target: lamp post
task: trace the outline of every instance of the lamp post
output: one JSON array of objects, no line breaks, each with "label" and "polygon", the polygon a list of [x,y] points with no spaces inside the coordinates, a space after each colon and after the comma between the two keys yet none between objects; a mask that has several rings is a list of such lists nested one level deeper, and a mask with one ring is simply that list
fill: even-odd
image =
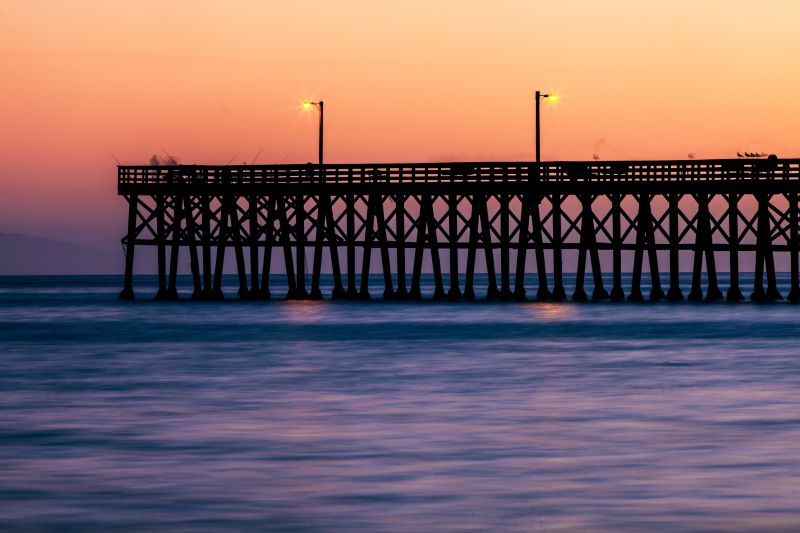
[{"label": "lamp post", "polygon": [[[556,301],[563,301],[566,297],[562,279],[561,251],[560,246],[554,246],[553,251],[554,287],[552,294],[545,286],[540,286],[537,296],[537,300],[546,300],[551,298]],[[541,161],[540,150],[540,104],[542,97],[550,102],[555,102],[559,99],[557,94],[542,94],[538,89],[535,93],[535,147],[536,169],[535,169],[537,180],[540,175],[540,170],[539,165]],[[560,234],[561,219],[559,215],[553,217],[553,229],[554,235]],[[560,207],[560,195],[556,195],[558,204]],[[554,204],[554,213],[558,212],[557,211]]]},{"label": "lamp post", "polygon": [[540,163],[540,100],[543,98],[550,102],[556,102],[558,99],[558,95],[554,94],[542,94],[538,89],[535,93],[535,149],[536,163]]},{"label": "lamp post", "polygon": [[[312,289],[310,295],[305,291],[305,251],[304,246],[298,244],[297,251],[297,298],[302,299],[308,296],[314,300],[319,300],[323,298],[319,287],[318,271],[315,267],[314,276],[312,280]],[[322,180],[324,171],[322,167],[323,163],[324,131],[324,102],[320,100],[316,102],[312,101],[303,101],[302,106],[306,109],[313,107],[319,111],[318,148],[319,180]],[[302,194],[298,196],[298,205],[304,205],[305,198]],[[304,227],[304,222],[299,222],[302,219],[298,218],[299,229]],[[298,233],[302,235],[302,228]],[[300,216],[300,212],[298,212],[298,217]]]},{"label": "lamp post", "polygon": [[303,107],[306,108],[315,107],[319,112],[319,130],[318,153],[318,161],[319,165],[323,165],[323,143],[324,139],[323,135],[324,129],[324,102],[320,101],[316,102],[310,101],[303,102]]}]

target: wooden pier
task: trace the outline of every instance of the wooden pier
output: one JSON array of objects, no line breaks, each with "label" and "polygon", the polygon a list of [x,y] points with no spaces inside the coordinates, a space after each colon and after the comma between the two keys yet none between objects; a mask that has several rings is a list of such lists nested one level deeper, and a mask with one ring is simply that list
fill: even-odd
[{"label": "wooden pier", "polygon": [[[193,283],[192,298],[222,299],[222,279],[226,252],[235,254],[240,298],[267,299],[275,294],[292,299],[369,298],[368,273],[382,272],[384,283],[383,298],[420,299],[423,264],[431,266],[436,286],[432,298],[544,300],[644,300],[641,288],[646,256],[651,299],[683,300],[679,277],[679,254],[693,255],[692,281],[686,297],[691,300],[744,299],[739,281],[740,259],[748,254],[754,261],[755,281],[749,296],[757,302],[783,298],[776,285],[775,254],[788,254],[791,273],[790,301],[800,300],[798,281],[800,159],[761,159],[516,163],[495,162],[410,164],[198,166],[118,166],[118,192],[128,203],[125,280],[120,298],[134,298],[133,271],[135,251],[142,246],[157,247],[158,299],[178,298],[177,275],[180,253],[188,253]],[[487,294],[476,295],[473,287],[477,264],[490,276]],[[334,281],[332,293],[323,295],[319,287],[324,259]],[[270,276],[279,260],[286,275],[287,287],[270,287]],[[633,258],[630,286],[623,287],[623,255]],[[539,282],[536,294],[526,295],[525,284],[530,275]],[[725,295],[718,283],[717,270],[730,272]],[[564,287],[564,270],[577,273],[575,287]],[[593,293],[588,296],[584,288],[587,265],[593,277]],[[611,285],[604,285],[602,263],[611,264]],[[577,250],[577,263],[564,264],[564,251]],[[669,281],[662,287],[661,271]]]}]

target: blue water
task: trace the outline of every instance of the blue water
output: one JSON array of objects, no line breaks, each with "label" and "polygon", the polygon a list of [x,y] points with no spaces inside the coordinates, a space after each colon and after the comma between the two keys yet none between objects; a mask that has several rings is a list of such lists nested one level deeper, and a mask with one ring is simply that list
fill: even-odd
[{"label": "blue water", "polygon": [[[120,277],[0,279],[0,529],[47,531],[365,531],[799,531],[800,522],[800,305],[625,303],[552,304],[345,302],[153,302],[153,278],[136,279],[137,302],[119,302]],[[235,294],[234,279],[227,278],[227,293]]]}]

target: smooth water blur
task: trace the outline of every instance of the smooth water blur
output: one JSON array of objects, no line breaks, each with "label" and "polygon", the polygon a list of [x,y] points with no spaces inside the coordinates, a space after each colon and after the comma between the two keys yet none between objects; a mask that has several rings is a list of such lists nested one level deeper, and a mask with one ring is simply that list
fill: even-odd
[{"label": "smooth water blur", "polygon": [[[626,303],[546,304],[347,302],[119,302],[120,277],[0,279],[0,528],[14,530],[339,531],[798,531],[800,526],[800,309],[799,305]],[[154,294],[153,278],[136,279],[137,295]],[[228,278],[226,292],[235,294],[234,279]]]}]

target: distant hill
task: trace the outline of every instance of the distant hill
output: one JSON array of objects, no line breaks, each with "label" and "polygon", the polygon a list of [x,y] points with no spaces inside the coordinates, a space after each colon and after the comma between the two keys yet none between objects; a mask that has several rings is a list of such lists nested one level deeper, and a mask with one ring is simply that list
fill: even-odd
[{"label": "distant hill", "polygon": [[18,234],[0,233],[0,275],[63,275],[86,274],[119,274],[124,272],[124,258],[121,248],[117,250],[106,250],[84,246],[73,243],[30,236]]}]

